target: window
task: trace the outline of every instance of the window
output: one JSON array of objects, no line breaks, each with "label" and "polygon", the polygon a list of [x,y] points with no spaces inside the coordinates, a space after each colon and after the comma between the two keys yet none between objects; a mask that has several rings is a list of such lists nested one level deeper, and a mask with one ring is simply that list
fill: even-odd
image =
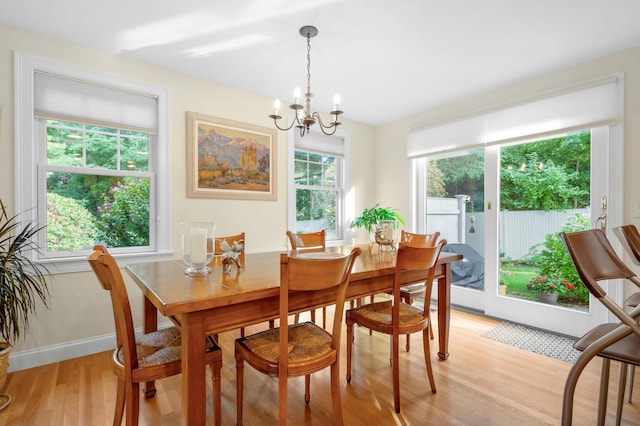
[{"label": "window", "polygon": [[45,58],[16,53],[16,138],[16,212],[24,212],[23,217],[45,227],[39,234],[40,252],[33,254],[34,260],[56,263],[56,270],[69,271],[87,268],[85,256],[95,244],[104,244],[114,254],[136,257],[170,253],[169,189],[168,147],[166,129],[167,92],[163,89],[51,61]]},{"label": "window", "polygon": [[295,134],[295,146],[291,156],[292,169],[290,184],[290,200],[295,200],[295,204],[290,204],[290,223],[296,224],[292,227],[294,232],[313,232],[325,229],[327,241],[341,242],[345,240],[345,191],[347,179],[346,142],[344,138],[335,136],[331,137],[311,133],[302,138]]}]

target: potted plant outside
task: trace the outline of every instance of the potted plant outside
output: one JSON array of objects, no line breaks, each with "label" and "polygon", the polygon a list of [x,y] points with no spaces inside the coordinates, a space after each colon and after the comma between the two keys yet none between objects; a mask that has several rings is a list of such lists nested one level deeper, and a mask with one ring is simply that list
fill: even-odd
[{"label": "potted plant outside", "polygon": [[[32,223],[26,223],[22,228],[17,215],[9,216],[3,203],[0,199],[0,391],[6,382],[9,352],[11,348],[11,342],[19,339],[28,329],[30,315],[35,313],[38,300],[48,307],[49,286],[47,279],[49,272],[44,265],[33,262],[25,253],[30,250],[38,250],[37,244],[34,238],[42,228]],[[0,395],[0,409],[5,407],[11,402],[11,397],[7,395]]]}]

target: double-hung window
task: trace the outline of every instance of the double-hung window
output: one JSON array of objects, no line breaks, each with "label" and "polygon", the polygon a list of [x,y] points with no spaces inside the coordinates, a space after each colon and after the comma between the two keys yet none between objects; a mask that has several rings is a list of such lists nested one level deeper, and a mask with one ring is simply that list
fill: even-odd
[{"label": "double-hung window", "polygon": [[344,136],[324,136],[314,133],[310,133],[303,138],[296,134],[293,152],[290,158],[292,177],[290,181],[290,200],[296,200],[290,206],[290,222],[295,224],[293,230],[299,233],[319,231],[325,229],[327,241],[343,242],[345,238],[345,190],[348,179],[347,140]]},{"label": "double-hung window", "polygon": [[166,135],[166,93],[163,89],[54,62],[38,57],[17,53],[16,58],[16,209],[44,228],[39,234],[39,252],[33,254],[35,261],[55,261],[61,270],[75,270],[70,261],[83,262],[87,252],[96,244],[106,245],[112,253],[131,256],[159,254],[170,250],[168,203],[168,167]]}]

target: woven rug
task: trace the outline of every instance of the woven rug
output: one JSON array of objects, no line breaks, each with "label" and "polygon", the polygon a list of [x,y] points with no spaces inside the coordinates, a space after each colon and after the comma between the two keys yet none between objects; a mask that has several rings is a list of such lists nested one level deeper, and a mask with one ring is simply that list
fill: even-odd
[{"label": "woven rug", "polygon": [[526,327],[521,325],[507,322],[502,322],[491,330],[482,334],[483,337],[516,347],[563,361],[568,363],[573,364],[581,353],[572,347],[576,339]]}]

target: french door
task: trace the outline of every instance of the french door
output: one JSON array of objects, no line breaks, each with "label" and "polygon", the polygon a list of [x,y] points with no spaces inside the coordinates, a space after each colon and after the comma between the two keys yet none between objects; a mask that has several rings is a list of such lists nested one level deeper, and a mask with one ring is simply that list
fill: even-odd
[{"label": "french door", "polygon": [[[484,284],[482,288],[462,285],[452,285],[450,303],[482,311],[488,315],[568,335],[579,336],[597,324],[608,321],[607,312],[596,299],[590,298],[588,305],[577,307],[541,303],[533,298],[500,295],[498,289],[502,263],[507,259],[528,259],[527,247],[538,247],[545,242],[545,235],[561,231],[538,231],[538,220],[529,218],[520,223],[514,223],[515,218],[501,207],[501,188],[509,192],[507,182],[501,182],[501,166],[501,155],[507,155],[508,145],[493,145],[473,152],[467,151],[431,157],[423,163],[425,180],[435,175],[428,165],[430,161],[437,161],[449,173],[458,173],[461,165],[453,166],[450,171],[446,169],[447,160],[455,164],[456,156],[459,164],[472,166],[473,162],[483,161],[483,185],[478,184],[478,179],[468,179],[469,187],[458,187],[454,191],[469,196],[459,211],[463,220],[457,232],[443,235],[453,247],[459,245],[470,246],[483,260]],[[621,152],[615,126],[585,129],[590,136],[590,172],[584,175],[590,177],[588,204],[585,209],[592,227],[606,225],[606,230],[613,244],[617,247],[617,242],[608,230],[619,224],[621,216],[620,208],[621,184],[618,172],[621,168]],[[424,223],[414,223],[419,231],[432,232],[443,225],[437,224],[438,218],[428,206],[439,187],[427,182],[423,192],[427,195],[426,203],[418,202],[413,206],[414,216],[426,218]],[[526,190],[508,194],[509,198],[516,203],[526,205]],[[615,284],[608,286],[605,282],[604,287],[614,299],[621,299],[621,292]],[[536,141],[521,141],[511,145],[521,144],[524,152],[527,148],[526,143],[535,151]],[[544,162],[530,164],[523,164],[519,167],[548,167]],[[561,221],[568,220],[573,211],[557,212],[568,215]],[[425,215],[419,214],[424,204]]]}]

